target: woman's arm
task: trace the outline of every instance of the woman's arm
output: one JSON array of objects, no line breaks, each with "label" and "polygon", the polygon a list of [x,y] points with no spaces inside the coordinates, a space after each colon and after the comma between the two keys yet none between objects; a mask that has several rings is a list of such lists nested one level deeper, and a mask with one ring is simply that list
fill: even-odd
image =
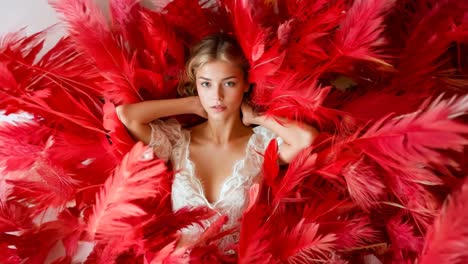
[{"label": "woman's arm", "polygon": [[187,97],[175,99],[159,100],[146,101],[133,104],[121,105],[116,108],[117,115],[121,121],[134,138],[147,144],[149,143],[151,135],[151,130],[149,123],[158,118],[183,114],[197,114],[201,116],[206,116],[206,112],[204,112],[199,99],[196,95],[191,97]]},{"label": "woman's arm", "polygon": [[274,118],[269,118],[263,115],[257,115],[248,104],[243,103],[242,107],[243,117],[243,121],[245,125],[253,124],[262,126],[271,130],[284,140],[279,153],[280,162],[287,164],[291,162],[298,153],[305,148],[309,147],[311,145],[318,134],[318,131],[313,127],[306,124],[288,120],[283,118],[275,117],[275,118],[279,119],[282,124],[278,123]]}]

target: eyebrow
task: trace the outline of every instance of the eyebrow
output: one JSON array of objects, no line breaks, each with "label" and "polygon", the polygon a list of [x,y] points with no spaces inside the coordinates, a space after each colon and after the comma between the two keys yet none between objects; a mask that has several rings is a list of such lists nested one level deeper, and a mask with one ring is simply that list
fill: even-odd
[{"label": "eyebrow", "polygon": [[[234,78],[238,78],[235,76],[230,76],[222,79],[223,80],[231,79]],[[202,79],[206,80],[211,81],[211,79],[204,77],[201,76],[197,79]]]}]

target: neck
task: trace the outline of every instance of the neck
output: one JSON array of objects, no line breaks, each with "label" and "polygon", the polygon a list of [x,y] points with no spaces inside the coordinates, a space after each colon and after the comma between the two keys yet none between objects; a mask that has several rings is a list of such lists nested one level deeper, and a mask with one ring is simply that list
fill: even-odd
[{"label": "neck", "polygon": [[241,120],[240,115],[236,115],[229,118],[220,120],[209,119],[206,123],[205,130],[207,135],[212,139],[213,143],[218,144],[227,144],[233,139],[241,135],[244,131],[245,127]]}]

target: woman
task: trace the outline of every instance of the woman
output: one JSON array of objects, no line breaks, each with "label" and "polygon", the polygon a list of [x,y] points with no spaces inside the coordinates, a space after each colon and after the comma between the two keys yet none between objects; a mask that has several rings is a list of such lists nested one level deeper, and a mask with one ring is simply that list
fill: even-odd
[{"label": "woman", "polygon": [[[117,112],[121,120],[135,139],[151,145],[159,158],[171,161],[176,172],[172,188],[172,197],[173,211],[185,207],[206,206],[214,210],[220,215],[226,215],[230,218],[225,228],[237,227],[239,219],[248,202],[248,191],[253,182],[259,180],[263,160],[262,155],[272,138],[278,137],[280,162],[285,164],[290,162],[298,152],[311,145],[317,134],[316,130],[308,125],[282,120],[285,124],[281,125],[274,119],[259,115],[244,101],[244,96],[250,88],[247,81],[248,63],[244,57],[241,48],[227,35],[217,35],[206,38],[193,48],[186,69],[186,81],[182,83],[180,92],[190,96],[177,99],[147,101],[118,107]],[[174,118],[163,122],[160,118],[182,114],[196,114],[208,119],[202,123],[189,128],[183,128]],[[191,247],[203,231],[202,227],[194,226],[181,231],[183,235],[179,245]],[[220,248],[224,249],[238,240],[238,231],[220,241]]]}]

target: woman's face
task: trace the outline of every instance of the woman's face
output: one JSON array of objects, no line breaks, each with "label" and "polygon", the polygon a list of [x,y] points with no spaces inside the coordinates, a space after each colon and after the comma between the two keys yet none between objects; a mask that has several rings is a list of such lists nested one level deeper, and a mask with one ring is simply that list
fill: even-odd
[{"label": "woman's face", "polygon": [[206,63],[196,71],[196,84],[198,95],[202,104],[202,105],[210,118],[222,119],[232,115],[239,115],[240,108],[243,99],[243,95],[248,89],[248,84],[245,82],[243,70],[238,65],[222,60],[217,60]]}]

